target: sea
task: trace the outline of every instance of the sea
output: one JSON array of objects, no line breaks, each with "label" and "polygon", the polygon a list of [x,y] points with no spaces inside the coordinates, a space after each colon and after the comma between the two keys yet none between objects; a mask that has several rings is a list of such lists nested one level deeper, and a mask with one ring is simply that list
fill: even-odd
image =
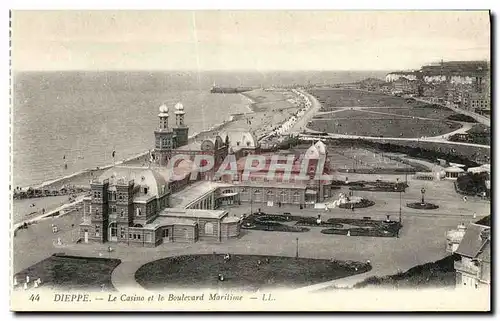
[{"label": "sea", "polygon": [[[178,102],[182,102],[186,110],[185,120],[190,129],[190,137],[230,120],[233,114],[250,112],[248,99],[238,94],[210,94],[210,87],[215,83],[221,86],[253,86],[260,87],[317,84],[333,84],[357,81],[369,77],[384,78],[386,71],[368,72],[322,71],[278,72],[234,71],[230,72],[214,71],[197,72],[191,71],[63,71],[59,72],[14,72],[12,82],[12,119],[13,187],[33,186],[87,169],[102,167],[152,149],[154,145],[154,130],[157,126],[158,107],[164,103],[171,108]],[[174,124],[174,117],[171,117],[170,124]],[[115,158],[111,157],[115,150]]]}]

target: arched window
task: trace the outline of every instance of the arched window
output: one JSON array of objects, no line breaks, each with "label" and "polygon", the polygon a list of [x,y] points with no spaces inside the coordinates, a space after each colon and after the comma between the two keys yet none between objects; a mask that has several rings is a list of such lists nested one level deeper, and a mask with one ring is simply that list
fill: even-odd
[{"label": "arched window", "polygon": [[109,226],[110,230],[110,236],[113,237],[117,237],[117,225],[114,221],[112,224],[111,222]]},{"label": "arched window", "polygon": [[281,191],[280,194],[280,200],[282,203],[286,201],[286,199],[287,193],[285,191]]},{"label": "arched window", "polygon": [[142,228],[144,226],[140,224],[135,224],[134,227]]},{"label": "arched window", "polygon": [[214,227],[212,223],[206,223],[204,227],[205,233],[207,235],[213,235],[214,233]]}]

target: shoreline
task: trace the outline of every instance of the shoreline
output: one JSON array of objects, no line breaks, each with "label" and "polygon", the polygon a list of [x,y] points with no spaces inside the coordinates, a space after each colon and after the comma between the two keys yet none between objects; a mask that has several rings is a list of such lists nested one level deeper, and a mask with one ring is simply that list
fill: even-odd
[{"label": "shoreline", "polygon": [[[122,160],[102,166],[97,166],[94,168],[86,168],[61,177],[56,178],[44,181],[40,183],[21,187],[19,188],[24,191],[30,188],[33,189],[53,189],[60,188],[64,186],[83,186],[74,182],[82,179],[86,177],[90,180],[94,175],[94,174],[108,169],[118,165],[125,165],[145,161],[151,150],[147,150],[135,154]],[[248,109],[248,113],[241,113],[231,114],[229,118],[219,123],[215,124],[208,129],[199,132],[195,132],[188,137],[188,143],[191,143],[200,139],[204,139],[214,133],[212,132],[219,132],[232,123],[238,120],[240,115],[246,115],[244,114],[254,113],[252,105],[254,105],[256,102],[247,96],[240,93],[239,94],[247,100],[246,108]]]},{"label": "shoreline", "polygon": [[[45,181],[30,187],[35,189],[44,189],[53,190],[65,187],[69,188],[74,187],[88,188],[89,181],[99,176],[105,171],[117,165],[142,165],[149,160],[149,156],[150,150],[146,150],[135,154],[122,160],[103,166],[92,168],[87,168],[70,174],[65,176]],[[209,129],[190,135],[188,139],[189,143],[199,140],[203,140],[211,137],[215,134],[225,130],[230,130],[240,126],[237,125],[245,124],[247,119],[253,119],[254,115],[260,115],[266,113],[261,111],[257,112],[252,109],[262,103],[266,105],[270,103],[265,101],[258,102],[246,95],[239,94],[246,99],[248,112],[243,112],[232,114],[225,120],[210,127]],[[18,213],[21,218],[16,219],[15,222],[36,221],[41,217],[36,213],[26,213],[24,214]],[[12,206],[23,212],[21,202],[26,199],[16,200],[13,199],[13,203],[19,204]],[[265,130],[269,133],[272,129],[262,125]],[[275,126],[282,126],[281,122]],[[25,190],[29,187],[25,187],[20,190]],[[254,126],[261,123],[258,121]],[[271,109],[270,111],[274,113],[275,111]],[[11,195],[15,194],[13,190]],[[63,204],[57,204],[58,207]],[[53,207],[48,205],[45,207]]]},{"label": "shoreline", "polygon": [[[30,188],[33,189],[59,189],[63,187],[88,187],[88,182],[92,179],[99,176],[104,171],[118,165],[140,165],[144,162],[148,162],[148,156],[151,150],[145,150],[123,159],[103,166],[99,166],[83,169],[64,176],[44,181],[36,184],[20,187],[21,190],[25,191]],[[209,138],[216,133],[220,132],[241,120],[249,115],[255,114],[262,111],[255,110],[258,104],[267,102],[258,102],[245,93],[238,93],[246,102],[247,112],[231,114],[229,118],[221,122],[210,127],[209,129],[194,133],[188,137],[188,143]],[[268,133],[260,136],[264,137],[272,131],[270,128]],[[283,124],[277,124],[278,127]],[[13,193],[16,191],[13,188]]]}]

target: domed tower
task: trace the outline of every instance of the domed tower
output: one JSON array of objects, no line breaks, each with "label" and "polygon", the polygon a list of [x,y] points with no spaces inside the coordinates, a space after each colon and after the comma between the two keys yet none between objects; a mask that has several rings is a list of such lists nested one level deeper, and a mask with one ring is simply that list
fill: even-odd
[{"label": "domed tower", "polygon": [[183,104],[179,102],[175,105],[175,109],[174,113],[176,118],[176,124],[173,130],[175,134],[177,143],[177,147],[183,146],[188,144],[188,134],[189,128],[185,125],[184,121],[184,117],[185,113]]},{"label": "domed tower", "polygon": [[155,159],[157,163],[161,166],[166,166],[170,157],[172,149],[176,148],[176,139],[174,131],[171,130],[168,125],[169,111],[168,107],[163,103],[159,108],[159,124],[158,128],[154,131],[155,137]]}]

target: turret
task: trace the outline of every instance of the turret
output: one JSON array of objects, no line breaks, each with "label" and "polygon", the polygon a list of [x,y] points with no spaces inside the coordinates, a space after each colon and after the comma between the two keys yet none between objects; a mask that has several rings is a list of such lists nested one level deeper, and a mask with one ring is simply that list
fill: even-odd
[{"label": "turret", "polygon": [[168,123],[169,113],[168,115],[169,110],[167,106],[164,104],[159,107],[159,115],[158,113],[159,121],[159,131],[168,131]]},{"label": "turret", "polygon": [[178,146],[176,140],[176,135],[174,131],[168,127],[169,109],[164,103],[159,108],[159,125],[157,130],[155,130],[155,156],[157,163],[161,166],[166,165],[170,156],[170,152]]},{"label": "turret", "polygon": [[177,147],[183,146],[188,144],[188,134],[189,128],[185,125],[184,120],[185,111],[184,110],[184,106],[180,102],[175,105],[175,112],[174,112],[176,119],[176,125],[173,129],[176,137]]}]

